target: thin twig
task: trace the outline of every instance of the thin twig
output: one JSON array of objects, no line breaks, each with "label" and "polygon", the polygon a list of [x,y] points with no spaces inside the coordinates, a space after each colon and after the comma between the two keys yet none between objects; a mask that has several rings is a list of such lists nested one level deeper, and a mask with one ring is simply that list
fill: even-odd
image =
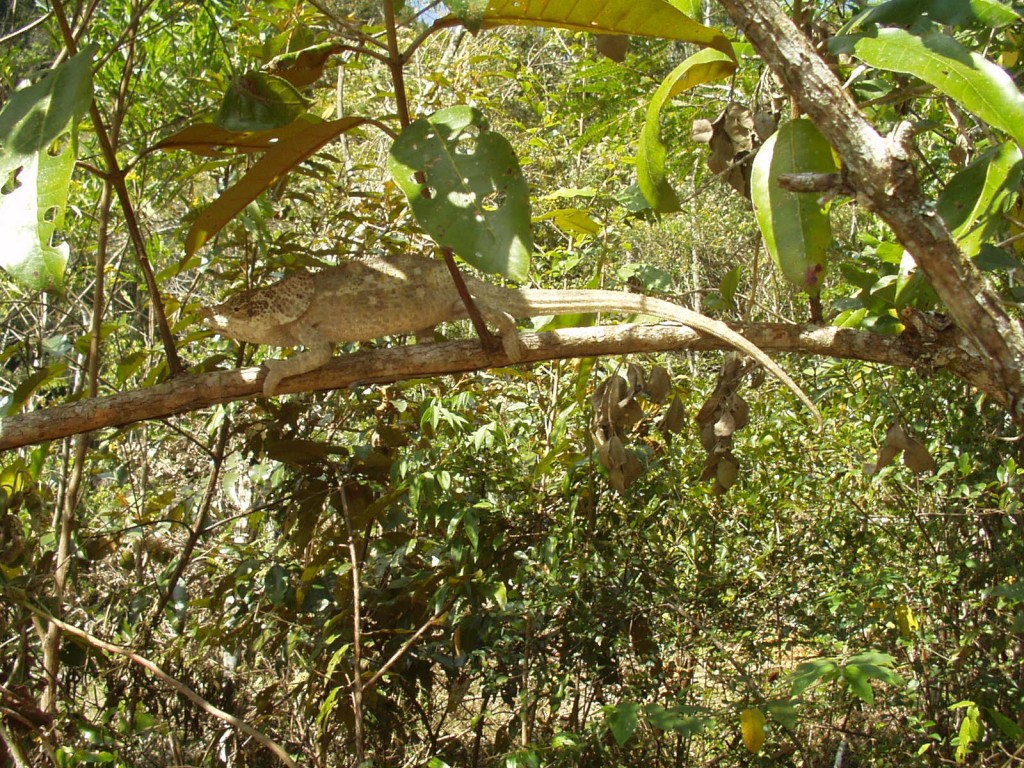
[{"label": "thin twig", "polygon": [[373,688],[380,680],[410,649],[428,629],[443,622],[454,601],[450,600],[441,611],[426,622],[411,636],[405,641],[379,670],[363,684],[363,691]]},{"label": "thin twig", "polygon": [[360,586],[359,575],[359,562],[354,533],[344,485],[340,485],[339,490],[351,565],[353,602],[353,654],[352,695],[354,721],[355,759],[356,765],[361,765],[365,760],[364,747],[363,694],[361,640]]},{"label": "thin twig", "polygon": [[39,18],[12,32],[0,38],[0,45],[7,43],[21,35],[26,33],[38,26],[46,22],[52,14],[51,10]]},{"label": "thin twig", "polygon": [[[143,274],[153,311],[166,354],[168,366],[172,376],[179,374],[183,369],[167,319],[163,303],[152,267],[147,254],[146,245],[125,180],[124,170],[120,166],[117,155],[95,100],[89,106],[90,117],[108,169],[108,178],[113,186],[122,209],[138,263]],[[61,0],[54,0],[52,6],[62,32],[68,53],[73,55],[78,51],[76,41]]]},{"label": "thin twig", "polygon": [[229,419],[224,419],[220,425],[213,450],[213,462],[206,488],[195,523],[180,557],[174,572],[168,581],[164,592],[150,619],[150,629],[155,629],[164,609],[170,600],[177,584],[189,563],[199,538],[206,531],[209,512],[219,488],[220,472],[223,462],[230,424]]}]

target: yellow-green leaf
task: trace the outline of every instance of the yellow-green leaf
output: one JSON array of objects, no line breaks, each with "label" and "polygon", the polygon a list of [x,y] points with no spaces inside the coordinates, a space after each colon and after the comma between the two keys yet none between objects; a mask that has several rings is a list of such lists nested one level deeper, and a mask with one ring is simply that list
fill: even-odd
[{"label": "yellow-green leaf", "polygon": [[950,37],[934,31],[918,35],[903,29],[887,28],[875,30],[870,34],[842,36],[830,42],[829,47],[833,52],[851,54],[873,67],[913,75],[930,84],[991,125],[1006,132],[1020,145],[1024,145],[1024,96],[1008,73],[997,65]]},{"label": "yellow-green leaf", "polygon": [[765,718],[762,712],[756,708],[750,708],[743,711],[740,716],[742,741],[747,750],[753,754],[760,753],[766,739],[765,728]]},{"label": "yellow-green leaf", "polygon": [[1010,142],[1006,142],[984,153],[970,165],[953,176],[939,197],[938,210],[965,253],[972,258],[979,253],[983,244],[1005,223],[1002,216],[1016,201],[1024,163],[1020,148]]},{"label": "yellow-green leaf", "polygon": [[655,210],[662,213],[679,210],[678,198],[666,178],[664,169],[667,151],[660,138],[660,113],[664,104],[675,95],[698,85],[730,76],[736,70],[736,62],[731,50],[727,53],[714,49],[706,49],[689,57],[676,67],[663,81],[649,103],[644,128],[641,134],[636,162],[639,186],[645,198]]},{"label": "yellow-green leaf", "polygon": [[551,26],[596,34],[626,34],[679,40],[717,49],[732,55],[731,43],[721,31],[703,25],[688,16],[682,9],[692,9],[692,3],[685,0],[612,0],[580,2],[576,0],[491,0],[481,22],[481,28],[488,29],[504,25]]},{"label": "yellow-green leaf", "polygon": [[897,606],[895,610],[895,616],[901,637],[908,639],[912,638],[915,632],[919,628],[919,623],[915,616],[911,607],[905,603]]}]

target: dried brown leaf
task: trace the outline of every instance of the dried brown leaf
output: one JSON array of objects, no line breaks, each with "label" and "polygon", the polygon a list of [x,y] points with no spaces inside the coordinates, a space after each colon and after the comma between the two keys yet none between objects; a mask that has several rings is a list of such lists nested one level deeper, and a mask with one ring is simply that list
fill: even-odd
[{"label": "dried brown leaf", "polygon": [[681,432],[685,423],[686,415],[686,410],[680,398],[676,395],[671,401],[663,416],[660,424],[660,428],[663,433],[676,433]]},{"label": "dried brown leaf", "polygon": [[671,380],[669,375],[667,369],[660,365],[654,365],[647,378],[645,389],[646,394],[653,402],[658,403],[664,402],[671,390]]},{"label": "dried brown leaf", "polygon": [[903,458],[904,464],[916,474],[920,474],[927,472],[934,471],[936,467],[935,460],[925,446],[917,440],[908,436]]}]

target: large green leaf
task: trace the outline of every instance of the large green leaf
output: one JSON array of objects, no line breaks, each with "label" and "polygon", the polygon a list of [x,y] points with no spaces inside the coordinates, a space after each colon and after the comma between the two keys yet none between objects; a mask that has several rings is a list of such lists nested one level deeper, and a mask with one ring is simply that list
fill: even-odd
[{"label": "large green leaf", "polygon": [[1001,27],[1020,21],[1020,15],[1009,6],[997,0],[891,0],[865,9],[841,29],[840,35],[847,34],[869,24],[908,27],[923,17],[928,17],[941,25],[961,25],[975,21],[994,27]]},{"label": "large green leaf", "polygon": [[672,39],[714,48],[732,55],[732,45],[721,31],[703,25],[686,15],[686,10],[692,10],[694,4],[688,0],[591,0],[587,2],[576,0],[491,0],[480,26],[485,29],[506,25],[551,26],[597,34],[625,34]]},{"label": "large green leaf", "polygon": [[633,702],[624,702],[617,705],[605,708],[606,722],[617,744],[621,747],[627,743],[638,726],[638,713],[640,709],[640,704]]},{"label": "large green leaf", "polygon": [[919,35],[902,29],[881,29],[868,33],[835,37],[828,46],[833,52],[853,55],[873,67],[913,75],[930,84],[991,125],[1006,132],[1020,145],[1024,146],[1024,96],[1005,70],[952,38],[933,30]]},{"label": "large green leaf", "polygon": [[770,255],[787,280],[813,297],[819,294],[826,268],[827,250],[833,239],[827,209],[821,207],[817,193],[796,193],[783,190],[777,182],[780,175],[804,172],[831,173],[837,171],[830,144],[809,120],[799,119],[785,124],[759,149],[752,168],[751,189],[757,220]]},{"label": "large green leaf", "polygon": [[840,668],[834,659],[828,658],[819,658],[800,664],[791,674],[789,679],[792,696],[797,697],[814,684],[820,680],[828,681],[834,679]]},{"label": "large green leaf", "polygon": [[406,128],[393,145],[388,162],[392,175],[408,197],[417,221],[438,244],[448,248],[479,269],[522,280],[527,276],[532,245],[529,192],[513,148],[506,139],[488,129],[482,113],[474,108],[461,106],[439,111],[429,118],[415,121]]},{"label": "large green leaf", "polygon": [[639,186],[646,199],[657,212],[664,213],[679,210],[678,198],[666,178],[664,168],[667,151],[660,138],[660,112],[665,103],[677,94],[701,84],[730,76],[736,70],[736,62],[731,51],[727,54],[719,50],[711,48],[700,51],[686,59],[667,76],[656,91],[648,106],[644,128],[641,134],[636,162]]},{"label": "large green leaf", "polygon": [[1024,165],[1021,150],[1017,145],[1007,142],[986,152],[970,165],[956,174],[949,182],[939,197],[938,210],[965,253],[972,258],[979,253],[983,244],[1000,228],[1005,226],[1001,214],[1009,209],[1016,200]]}]

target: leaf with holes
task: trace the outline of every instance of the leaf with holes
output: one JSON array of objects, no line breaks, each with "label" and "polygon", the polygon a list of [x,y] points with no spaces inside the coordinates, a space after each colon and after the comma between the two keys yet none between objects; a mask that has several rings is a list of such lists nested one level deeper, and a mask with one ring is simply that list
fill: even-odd
[{"label": "leaf with holes", "polygon": [[30,156],[45,149],[83,115],[92,99],[91,63],[98,46],[90,45],[84,47],[81,52],[50,72],[36,83],[13,94],[0,113],[0,184],[5,183],[3,176],[19,164],[19,159]]},{"label": "leaf with holes", "polygon": [[0,190],[0,230],[5,233],[4,249],[0,249],[0,266],[25,287],[35,290],[61,290],[70,250],[67,243],[52,244],[53,236],[63,220],[67,202],[68,190],[76,156],[74,141],[69,141],[56,156],[43,150],[25,159],[15,177],[15,187],[6,193]]},{"label": "leaf with holes", "polygon": [[439,245],[450,249],[469,263],[486,272],[499,273],[521,281],[527,277],[532,243],[529,191],[513,148],[505,138],[489,130],[483,114],[475,108],[460,106],[445,109],[409,125],[394,143],[388,161],[390,173],[409,198],[417,222]]},{"label": "leaf with holes", "polygon": [[[92,99],[91,61],[97,46],[91,45],[32,85],[13,94],[0,113],[0,230],[7,236],[0,258],[0,266],[26,287],[33,290],[61,290],[69,251],[67,243],[53,244],[53,235],[63,224],[70,181],[76,157],[77,143],[73,129]],[[72,127],[70,139],[57,149],[52,145],[69,131]]]}]

